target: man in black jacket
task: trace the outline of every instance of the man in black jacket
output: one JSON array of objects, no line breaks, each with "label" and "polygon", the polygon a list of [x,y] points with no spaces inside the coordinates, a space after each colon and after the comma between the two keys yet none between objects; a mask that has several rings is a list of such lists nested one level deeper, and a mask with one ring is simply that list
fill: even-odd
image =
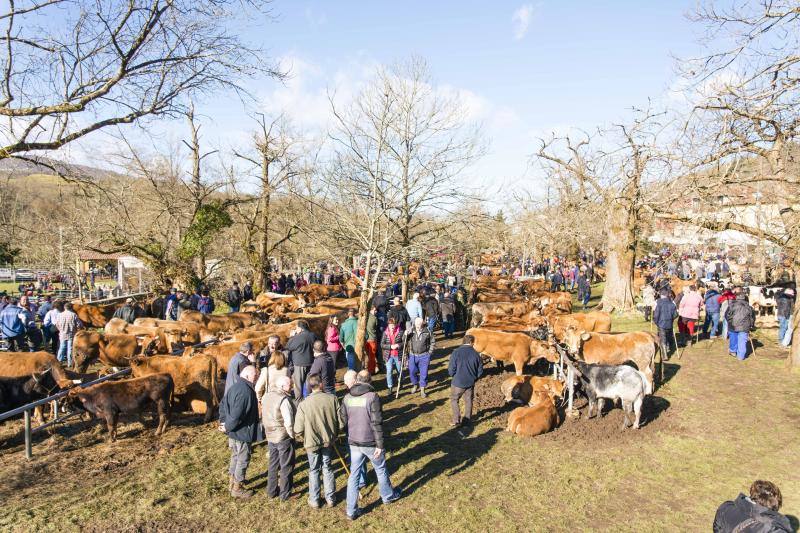
[{"label": "man in black jacket", "polygon": [[778,334],[778,343],[782,344],[790,325],[790,319],[792,315],[795,301],[795,291],[791,288],[785,288],[776,295],[777,311],[777,317],[779,325]]},{"label": "man in black jacket", "polygon": [[254,295],[252,286],[251,281],[247,280],[244,285],[242,289],[242,295],[243,301],[249,301],[254,299]]},{"label": "man in black jacket", "polygon": [[367,459],[371,462],[377,478],[379,490],[383,503],[387,504],[397,500],[400,496],[399,490],[393,489],[386,466],[383,436],[381,407],[379,398],[370,384],[370,376],[369,371],[363,370],[357,374],[355,383],[350,389],[340,407],[340,416],[346,425],[351,462],[347,490],[346,512],[349,519],[354,520],[361,514],[358,505],[358,490],[362,469]]},{"label": "man in black jacket", "polygon": [[238,285],[238,282],[234,281],[231,288],[228,289],[226,296],[227,302],[229,306],[231,312],[238,312],[240,308],[242,299],[242,293]]},{"label": "man in black jacket", "polygon": [[754,327],[755,319],[754,311],[747,301],[745,293],[741,289],[737,289],[735,300],[729,302],[728,307],[725,314],[725,318],[728,324],[729,344],[729,353],[736,356],[740,360],[744,360],[746,357],[750,330]]},{"label": "man in black jacket", "polygon": [[434,294],[430,294],[425,300],[423,304],[423,309],[427,322],[428,329],[432,332],[434,331],[439,315],[440,309],[438,300]]},{"label": "man in black jacket", "polygon": [[401,304],[401,300],[399,296],[394,298],[393,303],[394,305],[390,308],[388,312],[387,319],[393,317],[395,318],[395,323],[400,326],[401,329],[404,329],[406,324],[410,319],[409,315],[405,307]]},{"label": "man in black jacket", "polygon": [[419,386],[421,398],[426,398],[425,389],[427,385],[428,370],[430,362],[435,346],[435,339],[432,332],[424,326],[424,320],[420,317],[415,319],[414,329],[410,334],[408,341],[409,345],[409,360],[408,365],[409,377],[412,384],[412,393],[416,392]]},{"label": "man in black jacket", "polygon": [[253,492],[242,487],[249,463],[252,450],[252,444],[257,438],[259,421],[258,404],[254,388],[254,384],[256,377],[256,368],[251,365],[246,367],[241,371],[240,379],[226,392],[220,404],[220,418],[223,422],[223,429],[228,436],[228,441],[231,454],[229,469],[231,496],[237,498],[252,498]]},{"label": "man in black jacket", "polygon": [[[322,382],[324,393],[335,394],[335,369],[334,362],[329,352],[326,351],[326,347],[324,342],[320,340],[316,340],[313,345],[313,362],[308,372],[308,375],[318,374]],[[310,388],[306,386],[306,389],[310,395]]]},{"label": "man in black jacket", "polygon": [[[467,425],[471,423],[472,409],[474,394],[474,383],[481,377],[483,370],[481,355],[473,348],[474,340],[473,335],[464,335],[463,344],[452,353],[449,361],[448,374],[452,377],[451,388],[451,404],[453,416],[452,426]],[[465,411],[463,419],[460,414],[459,401],[463,395],[465,402]]]},{"label": "man in black jacket", "polygon": [[713,524],[713,533],[750,532],[791,532],[793,529],[787,517],[778,512],[782,504],[782,496],[778,487],[769,481],[757,480],[750,486],[750,498],[740,493],[736,500],[724,502],[718,509]]},{"label": "man in black jacket", "polygon": [[309,373],[309,369],[313,362],[313,344],[317,340],[313,332],[309,331],[307,321],[300,320],[287,343],[285,349],[289,358],[289,366],[293,367],[292,379],[294,388],[295,400],[299,402],[302,398],[303,386]]},{"label": "man in black jacket", "polygon": [[134,324],[133,323],[137,317],[136,311],[134,307],[134,302],[133,298],[127,298],[123,306],[119,307],[114,313],[113,317],[121,319],[130,324]]},{"label": "man in black jacket", "polygon": [[662,357],[667,360],[672,352],[674,337],[673,326],[675,318],[678,316],[677,308],[670,298],[669,293],[666,289],[662,289],[660,293],[660,297],[657,301],[653,315],[653,322],[656,326],[658,331],[659,343],[661,347]]}]

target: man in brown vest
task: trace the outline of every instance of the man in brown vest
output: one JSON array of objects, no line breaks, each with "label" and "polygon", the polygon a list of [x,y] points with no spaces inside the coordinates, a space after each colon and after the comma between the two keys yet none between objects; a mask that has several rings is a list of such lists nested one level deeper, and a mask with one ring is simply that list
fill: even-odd
[{"label": "man in brown vest", "polygon": [[[292,380],[286,376],[280,376],[262,400],[262,414],[269,454],[268,477],[266,492],[271,499],[279,496],[278,489],[280,487],[280,497],[282,501],[286,501],[290,495],[292,487],[292,477],[295,464],[295,456],[293,447],[294,431],[294,407],[290,393],[292,389]],[[278,484],[278,474],[280,470],[280,481]]]}]

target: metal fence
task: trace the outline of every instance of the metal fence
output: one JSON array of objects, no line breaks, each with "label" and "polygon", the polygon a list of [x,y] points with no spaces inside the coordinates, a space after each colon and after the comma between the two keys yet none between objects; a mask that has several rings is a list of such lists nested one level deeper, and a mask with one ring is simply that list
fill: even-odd
[{"label": "metal fence", "polygon": [[[69,394],[69,390],[65,390],[40,400],[35,401],[4,413],[0,414],[0,422],[23,413],[24,419],[25,455],[27,460],[32,458],[32,434],[47,428],[72,417],[77,416],[80,412],[75,412],[67,413],[63,416],[59,417],[58,410],[58,400]],[[46,423],[34,428],[31,427],[31,411],[37,407],[45,405],[52,402],[54,415],[53,419]],[[111,374],[107,375],[85,384],[78,385],[83,388],[109,380],[128,375],[131,371],[130,367]]]}]

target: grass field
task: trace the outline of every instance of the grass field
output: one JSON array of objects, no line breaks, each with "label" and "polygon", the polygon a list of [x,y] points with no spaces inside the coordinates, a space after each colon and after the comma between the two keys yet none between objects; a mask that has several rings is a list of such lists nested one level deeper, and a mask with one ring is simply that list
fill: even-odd
[{"label": "grass field", "polygon": [[[299,451],[293,499],[285,503],[268,500],[261,489],[251,501],[234,501],[228,496],[226,467],[229,456],[224,436],[195,416],[180,415],[160,440],[136,421],[121,426],[117,443],[106,444],[96,424],[73,423],[37,440],[32,462],[24,459],[18,421],[0,426],[0,502],[0,530],[83,531],[291,530],[328,531],[346,528],[387,531],[709,531],[717,505],[745,490],[756,477],[775,481],[783,490],[784,508],[796,526],[800,507],[800,392],[800,376],[784,369],[785,352],[770,342],[773,331],[760,334],[756,354],[743,363],[729,357],[721,342],[702,341],[667,363],[665,381],[646,402],[642,429],[621,431],[622,413],[616,408],[601,419],[567,420],[553,432],[529,440],[503,432],[509,408],[504,407],[497,386],[505,375],[492,366],[477,387],[478,410],[474,430],[464,437],[450,427],[449,382],[446,376],[447,357],[457,341],[442,341],[431,370],[432,382],[427,400],[405,393],[384,405],[388,462],[394,484],[404,490],[404,498],[388,507],[381,504],[371,471],[363,505],[368,513],[352,525],[345,519],[343,502],[333,509],[313,510],[306,505],[307,461]],[[260,490],[265,484],[265,448],[258,446],[249,470],[250,486]],[[621,330],[648,329],[644,322],[630,318],[618,321]],[[346,478],[336,461],[338,497],[343,500]],[[381,375],[376,381],[381,392],[385,386]]]}]

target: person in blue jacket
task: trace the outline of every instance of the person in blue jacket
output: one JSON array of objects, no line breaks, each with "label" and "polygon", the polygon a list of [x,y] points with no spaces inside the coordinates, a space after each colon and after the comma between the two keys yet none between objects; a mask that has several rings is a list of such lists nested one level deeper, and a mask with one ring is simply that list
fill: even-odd
[{"label": "person in blue jacket", "polygon": [[721,305],[718,300],[720,295],[720,293],[713,289],[708,289],[704,296],[704,302],[706,315],[703,327],[703,334],[709,333],[709,324],[711,327],[709,337],[711,339],[715,339],[718,335],[720,319],[720,311]]},{"label": "person in blue jacket", "polygon": [[670,293],[666,289],[662,289],[653,314],[653,323],[657,326],[660,346],[661,346],[662,356],[665,360],[669,358],[673,350],[677,348],[674,344],[674,338],[673,327],[674,321],[678,314],[676,305],[670,298]]},{"label": "person in blue jacket", "polygon": [[26,331],[26,313],[24,309],[18,305],[19,301],[17,298],[11,298],[8,305],[0,313],[0,329],[3,337],[8,341],[9,351],[24,351],[24,347]]}]

